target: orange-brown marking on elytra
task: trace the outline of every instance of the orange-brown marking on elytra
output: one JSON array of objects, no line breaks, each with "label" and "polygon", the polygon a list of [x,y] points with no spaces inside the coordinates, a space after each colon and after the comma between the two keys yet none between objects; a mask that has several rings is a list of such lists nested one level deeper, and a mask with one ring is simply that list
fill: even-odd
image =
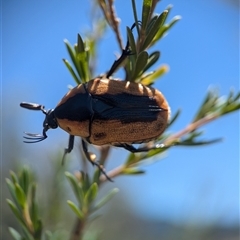
[{"label": "orange-brown marking on elytra", "polygon": [[65,119],[56,119],[58,120],[58,124],[60,128],[61,128],[65,131],[72,135],[84,137],[88,137],[90,133],[89,132],[89,121],[80,122],[78,121],[72,121]]},{"label": "orange-brown marking on elytra", "polygon": [[[163,116],[159,114],[157,119],[152,122],[135,122],[122,124],[120,120],[108,120],[107,122],[101,121],[93,121],[91,127],[91,132],[95,134],[90,135],[90,140],[92,144],[100,145],[118,143],[136,143],[147,142],[151,140],[155,139],[161,135],[165,129],[167,125],[167,110]],[[101,135],[104,131],[104,138],[100,138],[95,136]]]}]

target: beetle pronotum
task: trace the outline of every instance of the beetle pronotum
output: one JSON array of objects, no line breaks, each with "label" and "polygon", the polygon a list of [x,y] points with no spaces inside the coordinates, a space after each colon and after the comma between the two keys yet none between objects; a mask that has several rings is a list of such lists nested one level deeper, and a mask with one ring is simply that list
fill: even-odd
[{"label": "beetle pronotum", "polygon": [[87,145],[88,143],[101,146],[105,144],[124,148],[133,153],[147,151],[160,146],[136,148],[131,144],[138,143],[145,143],[155,139],[161,135],[166,128],[169,119],[170,111],[169,105],[161,92],[154,88],[143,85],[139,83],[109,79],[112,74],[129,54],[128,43],[121,56],[112,66],[109,72],[104,76],[93,79],[86,83],[77,86],[69,91],[62,99],[55,108],[47,111],[43,105],[22,102],[19,106],[32,110],[41,110],[46,116],[43,125],[43,134],[38,134],[26,133],[26,143],[34,143],[39,142],[47,138],[46,132],[50,129],[54,129],[59,127],[70,134],[68,148],[65,149],[64,156],[72,151],[74,143],[74,136],[80,136],[82,139],[83,150],[88,160],[99,167],[103,174],[109,179],[102,167],[95,161],[91,157]]}]

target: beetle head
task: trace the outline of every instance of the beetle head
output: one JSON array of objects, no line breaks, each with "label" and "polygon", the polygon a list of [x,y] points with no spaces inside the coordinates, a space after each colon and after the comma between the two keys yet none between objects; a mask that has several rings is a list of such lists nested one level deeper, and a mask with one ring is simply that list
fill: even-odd
[{"label": "beetle head", "polygon": [[43,124],[43,132],[41,136],[41,134],[37,134],[29,133],[25,132],[25,133],[27,136],[28,137],[24,136],[24,138],[30,140],[28,141],[23,141],[26,143],[34,143],[42,141],[47,138],[46,131],[47,133],[48,129],[54,129],[58,127],[58,125],[54,115],[54,109],[49,110],[45,110],[43,105],[38,105],[40,104],[22,102],[20,105],[22,107],[31,110],[39,110],[43,112],[46,116],[44,121]]}]

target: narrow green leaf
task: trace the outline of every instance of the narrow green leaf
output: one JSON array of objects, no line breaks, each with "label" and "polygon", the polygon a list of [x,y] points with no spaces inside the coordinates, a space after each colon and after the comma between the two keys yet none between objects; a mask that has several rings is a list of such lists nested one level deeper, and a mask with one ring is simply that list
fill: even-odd
[{"label": "narrow green leaf", "polygon": [[36,183],[32,184],[30,191],[30,204],[31,202],[30,209],[30,216],[34,226],[34,229],[37,229],[39,219],[38,216],[38,207],[35,199],[36,193],[36,184],[34,184]]},{"label": "narrow green leaf", "polygon": [[18,178],[16,174],[12,171],[10,169],[10,174],[12,181],[14,184],[17,183],[18,183]]},{"label": "narrow green leaf", "polygon": [[82,189],[79,185],[79,184],[76,179],[75,176],[68,172],[65,172],[65,175],[69,181],[76,197],[80,205],[81,204],[82,206],[83,202],[83,197],[84,195]]},{"label": "narrow green leaf", "polygon": [[119,189],[115,188],[110,191],[102,198],[95,204],[93,211],[95,211],[99,209],[104,205],[110,200],[111,200],[114,195],[119,192]]},{"label": "narrow green leaf", "polygon": [[39,218],[34,227],[35,232],[34,235],[35,239],[40,239],[38,240],[43,239],[41,238],[43,229],[42,222]]},{"label": "narrow green leaf", "polygon": [[16,205],[9,199],[5,200],[7,201],[7,203],[18,220],[23,224],[24,224],[24,222],[20,212],[19,211]]},{"label": "narrow green leaf", "polygon": [[96,168],[95,173],[94,171],[93,182],[96,182],[98,185],[100,181],[101,171],[99,168]]},{"label": "narrow green leaf", "polygon": [[67,50],[72,62],[74,63],[75,66],[76,64],[75,51],[74,50],[70,44],[67,40],[64,40],[64,42],[66,46]]},{"label": "narrow green leaf", "polygon": [[68,200],[67,202],[70,207],[77,216],[78,218],[82,220],[84,218],[84,214],[83,213],[73,202]]},{"label": "narrow green leaf", "polygon": [[222,115],[224,115],[235,111],[240,109],[240,104],[232,104],[226,107],[225,108],[223,112],[222,111]]},{"label": "narrow green leaf", "polygon": [[195,122],[200,119],[204,117],[208,114],[212,112],[213,112],[214,108],[214,105],[215,107],[217,103],[219,96],[218,98],[218,93],[215,91],[209,91],[206,96],[196,115],[194,118],[193,122]]},{"label": "narrow green leaf", "polygon": [[96,182],[94,182],[90,187],[86,193],[85,197],[84,198],[84,202],[88,205],[95,199],[98,193],[98,186]]},{"label": "narrow green leaf", "polygon": [[28,191],[30,179],[30,175],[29,171],[27,167],[24,167],[21,172],[19,180],[20,180],[19,183],[23,190],[26,196],[28,193]]},{"label": "narrow green leaf", "polygon": [[72,76],[77,84],[77,85],[81,84],[81,80],[79,79],[78,78],[75,72],[72,68],[72,67],[69,62],[65,59],[63,59],[63,61],[70,72]]},{"label": "narrow green leaf", "polygon": [[[74,48],[75,52],[75,56],[76,62],[77,65],[75,66],[79,73],[79,75],[81,79],[84,83],[88,81],[89,79],[89,72],[88,59],[89,59],[84,42],[80,35],[78,33],[77,40],[77,46],[76,44]],[[75,65],[75,62],[74,63]]]},{"label": "narrow green leaf", "polygon": [[11,200],[7,199],[7,202],[9,206],[18,220],[22,228],[23,232],[23,233],[25,237],[22,237],[21,240],[25,240],[23,239],[30,240],[34,240],[29,233],[29,230],[28,230],[24,220],[20,212],[17,208],[16,206]]},{"label": "narrow green leaf", "polygon": [[16,197],[18,201],[18,202],[22,208],[24,208],[26,204],[26,196],[23,190],[19,184],[17,182],[15,185],[15,189]]},{"label": "narrow green leaf", "polygon": [[148,35],[153,26],[155,22],[158,18],[158,15],[156,15],[152,17],[149,22],[147,26],[145,34]]},{"label": "narrow green leaf", "polygon": [[176,145],[181,146],[198,146],[207,145],[215,143],[222,141],[222,138],[217,138],[217,139],[202,141],[196,141],[186,140],[178,142]]},{"label": "narrow green leaf", "polygon": [[82,187],[84,195],[85,195],[89,188],[90,188],[91,184],[91,182],[88,174],[83,172],[82,173],[82,177],[83,175],[82,180]]},{"label": "narrow green leaf", "polygon": [[77,39],[77,53],[85,52],[85,48],[84,43],[80,35],[81,34],[78,34]]},{"label": "narrow green leaf", "polygon": [[159,16],[152,26],[150,30],[149,28],[149,32],[141,48],[141,50],[145,50],[146,49],[150,46],[152,41],[159,30],[165,21],[166,18],[168,14],[168,11],[166,10],[160,15]]},{"label": "narrow green leaf", "polygon": [[238,92],[234,98],[233,97],[233,102],[238,102],[236,101],[240,100],[240,91],[239,94]]},{"label": "narrow green leaf", "polygon": [[16,195],[15,188],[14,184],[12,183],[10,179],[6,178],[6,180],[7,186],[12,197],[14,201],[14,202],[18,204],[17,206],[20,207],[18,203]]},{"label": "narrow green leaf", "polygon": [[134,57],[135,60],[137,56],[137,52],[135,40],[131,29],[128,27],[127,28],[127,34],[129,43],[132,53],[132,54]]},{"label": "narrow green leaf", "polygon": [[10,233],[15,240],[22,240],[22,238],[20,234],[14,229],[10,227],[8,228]]},{"label": "narrow green leaf", "polygon": [[131,175],[142,174],[146,172],[143,170],[137,169],[139,168],[132,167],[130,168],[125,168],[122,173],[127,175]]},{"label": "narrow green leaf", "polygon": [[222,108],[220,112],[221,115],[224,115],[230,113],[239,109],[240,109],[240,100],[239,102],[240,96],[240,92],[235,95],[237,96],[234,96],[234,92],[232,91],[230,91],[229,95],[226,101],[225,102],[224,106],[222,106]]},{"label": "narrow green leaf", "polygon": [[142,14],[142,29],[144,29],[145,30],[149,19],[151,15],[152,0],[145,0],[143,1]]},{"label": "narrow green leaf", "polygon": [[75,50],[71,47],[70,43],[66,40],[64,42],[67,48],[68,53],[75,68],[81,80],[82,75],[81,74],[81,70],[78,63],[78,59],[77,61]]},{"label": "narrow green leaf", "polygon": [[86,52],[81,52],[76,55],[77,62],[78,60],[79,67],[81,74],[81,78],[84,83],[88,81],[89,81],[88,64],[87,60],[87,56]]},{"label": "narrow green leaf", "polygon": [[153,40],[151,46],[155,44],[159,39],[161,39],[168,30],[174,26],[172,25],[175,25],[181,18],[181,16],[175,16],[169,24],[166,24],[161,27],[158,31]]},{"label": "narrow green leaf", "polygon": [[147,77],[142,78],[141,83],[148,86],[154,83],[157,79],[158,78],[162,76],[164,74],[169,70],[169,67],[167,65],[163,65],[161,66],[155,71],[150,75],[145,76]]},{"label": "narrow green leaf", "polygon": [[154,51],[156,52],[151,53],[148,58],[148,61],[143,71],[144,72],[145,72],[151,67],[158,61],[160,57],[160,52],[158,51]]},{"label": "narrow green leaf", "polygon": [[147,64],[148,60],[148,53],[145,51],[141,52],[137,57],[134,71],[134,73],[132,77],[133,79],[131,80],[134,80],[141,76],[141,75],[143,72],[143,71]]}]

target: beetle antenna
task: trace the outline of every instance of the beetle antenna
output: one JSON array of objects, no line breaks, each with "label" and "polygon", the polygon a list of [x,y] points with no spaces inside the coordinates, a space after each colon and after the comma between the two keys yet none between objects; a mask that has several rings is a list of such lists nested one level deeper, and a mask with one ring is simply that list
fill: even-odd
[{"label": "beetle antenna", "polygon": [[39,104],[33,103],[22,102],[21,104],[20,102],[20,106],[27,109],[32,110],[40,110],[46,115],[47,115],[47,111],[45,110],[45,106]]}]

